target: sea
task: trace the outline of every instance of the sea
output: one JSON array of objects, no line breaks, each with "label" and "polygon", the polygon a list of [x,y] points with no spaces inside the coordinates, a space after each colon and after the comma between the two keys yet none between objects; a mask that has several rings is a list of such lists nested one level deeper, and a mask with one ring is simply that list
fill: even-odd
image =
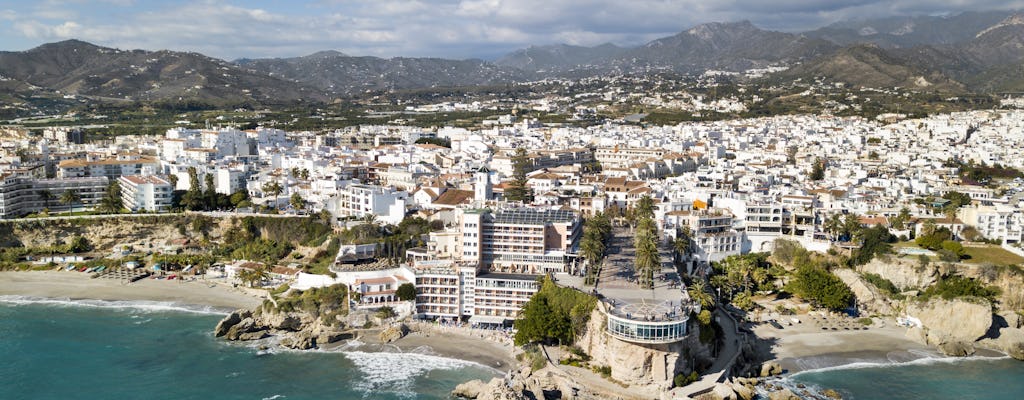
[{"label": "sea", "polygon": [[258,400],[329,399],[446,399],[458,383],[473,379],[488,380],[502,374],[498,371],[472,362],[440,357],[422,352],[393,352],[371,353],[338,349],[330,351],[297,351],[269,350],[256,344],[227,342],[212,336],[213,327],[226,314],[226,310],[184,306],[171,303],[44,299],[19,296],[0,296],[0,399],[235,399]]},{"label": "sea", "polygon": [[844,399],[871,400],[877,399],[896,400],[927,400],[955,399],[994,400],[1024,400],[1024,362],[1015,360],[1008,357],[984,356],[957,358],[944,357],[936,355],[922,355],[922,357],[908,362],[885,362],[869,363],[861,362],[845,365],[808,370],[785,377],[779,382],[800,395],[805,390],[819,398],[826,398],[820,394],[826,389],[837,390]]}]

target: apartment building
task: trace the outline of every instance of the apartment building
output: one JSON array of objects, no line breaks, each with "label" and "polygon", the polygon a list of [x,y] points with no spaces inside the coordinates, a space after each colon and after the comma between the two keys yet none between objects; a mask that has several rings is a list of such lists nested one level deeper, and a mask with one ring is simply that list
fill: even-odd
[{"label": "apartment building", "polygon": [[[42,179],[31,178],[9,173],[1,176],[2,180],[0,187],[0,218],[6,219],[19,217],[47,209],[54,211],[67,211],[73,209],[91,209],[98,204],[106,192],[109,181],[105,177]],[[68,191],[75,193],[80,200],[70,204],[61,203],[60,198],[63,193]]]},{"label": "apartment building", "polygon": [[155,158],[142,156],[120,156],[110,158],[93,160],[87,159],[74,159],[61,161],[57,167],[57,178],[104,177],[113,180],[126,175],[140,175],[148,173],[154,173],[160,169],[159,161]]},{"label": "apartment building", "polygon": [[368,215],[374,215],[381,222],[387,224],[398,224],[405,217],[406,207],[409,197],[407,192],[385,187],[361,184],[350,184],[339,190],[338,195],[330,199],[325,207],[337,218],[351,217],[362,218]]},{"label": "apartment building", "polygon": [[173,186],[165,179],[154,175],[148,176],[131,175],[118,178],[121,191],[122,202],[124,207],[133,212],[138,211],[160,212],[168,210],[171,206],[172,200]]},{"label": "apartment building", "polygon": [[488,210],[466,210],[462,217],[463,247],[463,261],[480,263],[480,270],[504,273],[533,274],[566,272],[574,262],[582,231],[582,220],[575,212],[567,210],[544,210],[528,208],[510,208],[492,212]]},{"label": "apartment building", "polygon": [[616,146],[614,147],[601,147],[596,150],[594,154],[594,159],[601,164],[602,168],[627,168],[636,163],[644,162],[650,159],[661,159],[670,151],[660,148],[639,148],[621,147]]}]

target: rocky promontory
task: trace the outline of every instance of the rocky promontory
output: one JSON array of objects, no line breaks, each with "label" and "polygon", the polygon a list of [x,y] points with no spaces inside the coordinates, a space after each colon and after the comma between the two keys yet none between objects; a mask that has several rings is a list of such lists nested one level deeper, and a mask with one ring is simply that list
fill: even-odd
[{"label": "rocky promontory", "polygon": [[234,341],[257,340],[273,336],[280,338],[280,345],[287,348],[298,349],[309,349],[352,337],[352,333],[346,330],[346,324],[343,318],[348,313],[345,304],[345,287],[340,285],[324,288],[316,288],[305,291],[293,291],[286,296],[276,300],[268,300],[254,310],[236,310],[221,320],[217,325],[214,331],[215,336]]}]

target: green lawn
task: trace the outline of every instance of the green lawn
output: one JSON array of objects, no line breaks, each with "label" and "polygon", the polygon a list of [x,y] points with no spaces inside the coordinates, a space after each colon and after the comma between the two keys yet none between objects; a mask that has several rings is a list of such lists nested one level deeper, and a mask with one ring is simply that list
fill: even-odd
[{"label": "green lawn", "polygon": [[962,261],[966,263],[979,264],[983,264],[987,263],[1002,266],[1018,264],[1024,264],[1024,258],[1005,250],[998,246],[986,246],[984,247],[965,247],[965,254],[970,257]]}]

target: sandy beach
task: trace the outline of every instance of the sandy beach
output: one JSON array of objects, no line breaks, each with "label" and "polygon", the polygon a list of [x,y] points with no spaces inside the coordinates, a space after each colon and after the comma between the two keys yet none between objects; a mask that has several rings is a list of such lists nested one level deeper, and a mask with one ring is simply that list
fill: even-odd
[{"label": "sandy beach", "polygon": [[391,343],[382,343],[379,338],[380,329],[362,331],[359,340],[363,345],[349,348],[360,351],[373,352],[396,352],[425,354],[474,362],[503,372],[509,370],[515,365],[511,345],[499,343],[472,335],[451,330],[447,330],[443,332],[423,330],[411,332],[402,338]]},{"label": "sandy beach", "polygon": [[876,318],[874,323],[865,330],[851,330],[825,331],[807,315],[792,317],[802,321],[779,329],[765,323],[756,326],[753,330],[762,343],[761,350],[777,361],[790,373],[813,369],[864,362],[869,363],[905,362],[931,355],[937,356],[936,352],[927,346],[911,340],[905,336],[907,328],[897,326],[895,320]]},{"label": "sandy beach", "polygon": [[92,279],[85,273],[62,271],[46,271],[12,272],[0,272],[0,295],[14,295],[51,298],[86,299],[117,301],[149,301],[172,302],[184,305],[208,306],[227,311],[240,308],[252,308],[262,303],[263,298],[243,292],[243,290],[200,280],[194,281],[174,281],[145,279],[129,284],[122,284],[119,280],[109,279]]}]

